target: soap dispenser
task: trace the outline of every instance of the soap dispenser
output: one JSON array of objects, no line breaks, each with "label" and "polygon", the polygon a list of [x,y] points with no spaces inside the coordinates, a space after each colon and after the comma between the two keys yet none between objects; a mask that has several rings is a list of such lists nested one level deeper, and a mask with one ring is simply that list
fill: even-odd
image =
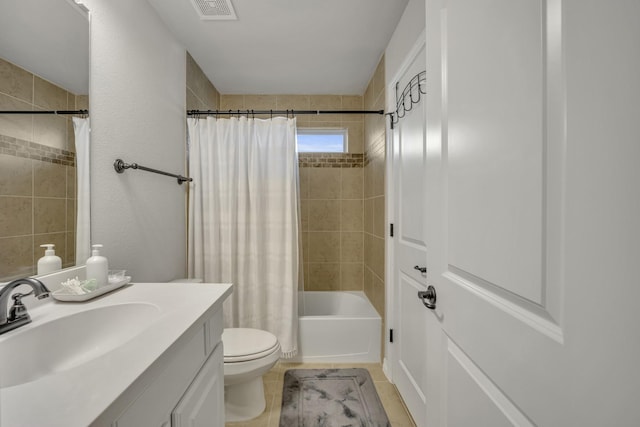
[{"label": "soap dispenser", "polygon": [[54,244],[44,244],[39,246],[46,248],[45,255],[38,260],[37,265],[37,274],[40,275],[49,273],[60,270],[62,267],[62,261],[60,257],[55,255]]},{"label": "soap dispenser", "polygon": [[99,250],[103,245],[94,243],[91,257],[86,260],[86,279],[95,279],[98,287],[108,285],[108,259],[100,255]]}]

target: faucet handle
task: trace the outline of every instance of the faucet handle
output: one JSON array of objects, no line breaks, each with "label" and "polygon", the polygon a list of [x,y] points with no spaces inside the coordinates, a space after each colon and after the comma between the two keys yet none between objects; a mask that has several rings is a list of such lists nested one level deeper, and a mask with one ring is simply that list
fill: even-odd
[{"label": "faucet handle", "polygon": [[16,293],[11,296],[14,302],[12,306],[9,311],[8,320],[12,322],[20,318],[24,318],[29,319],[29,315],[26,308],[22,302],[21,299],[26,296],[30,295],[34,292],[32,291],[25,294],[20,293]]},{"label": "faucet handle", "polygon": [[22,304],[21,299],[26,296],[32,295],[34,292],[33,290],[25,294],[17,292],[15,293],[11,296],[14,301],[14,304]]}]

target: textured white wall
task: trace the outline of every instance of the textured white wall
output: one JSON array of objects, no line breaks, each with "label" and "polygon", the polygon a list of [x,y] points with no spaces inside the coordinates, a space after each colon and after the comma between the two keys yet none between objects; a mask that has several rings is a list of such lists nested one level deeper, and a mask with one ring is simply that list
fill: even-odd
[{"label": "textured white wall", "polygon": [[104,253],[109,259],[110,268],[126,269],[135,281],[165,281],[185,276],[185,185],[179,186],[173,178],[130,169],[123,174],[116,174],[112,165],[116,158],[175,173],[184,173],[185,157],[185,87],[186,83],[185,50],[176,40],[145,0],[84,0],[90,10],[91,24],[90,105],[92,154],[91,196],[92,242],[105,244]]},{"label": "textured white wall", "polygon": [[[385,51],[385,75],[387,86],[397,73],[405,58],[425,28],[425,0],[410,0],[405,9],[401,18]],[[389,97],[389,95],[394,96],[393,92],[392,94],[387,94],[387,99],[394,99]]]}]

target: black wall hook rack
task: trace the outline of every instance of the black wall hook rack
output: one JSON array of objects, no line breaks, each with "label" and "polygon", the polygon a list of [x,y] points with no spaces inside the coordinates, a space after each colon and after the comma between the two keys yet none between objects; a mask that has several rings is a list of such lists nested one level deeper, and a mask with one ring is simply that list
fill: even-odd
[{"label": "black wall hook rack", "polygon": [[422,71],[413,77],[403,90],[401,95],[398,94],[398,88],[399,84],[396,85],[396,108],[395,112],[387,113],[390,118],[391,129],[405,116],[407,112],[411,111],[414,105],[420,102],[422,95],[426,95],[426,89],[425,85],[426,81],[426,71]]},{"label": "black wall hook rack", "polygon": [[116,172],[121,174],[127,169],[138,169],[154,173],[172,177],[176,178],[179,185],[180,185],[184,182],[191,182],[194,180],[192,178],[186,177],[179,175],[174,174],[143,166],[136,163],[127,164],[121,159],[116,159],[114,163],[114,168]]}]

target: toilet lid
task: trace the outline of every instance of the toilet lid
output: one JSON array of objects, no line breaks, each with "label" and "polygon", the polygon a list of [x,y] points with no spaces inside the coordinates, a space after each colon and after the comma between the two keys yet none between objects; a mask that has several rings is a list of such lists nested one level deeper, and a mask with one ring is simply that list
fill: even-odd
[{"label": "toilet lid", "polygon": [[224,362],[236,362],[252,360],[268,355],[279,349],[279,344],[277,338],[272,334],[266,331],[256,329],[244,328],[230,328],[224,330],[222,336],[224,355]]}]

